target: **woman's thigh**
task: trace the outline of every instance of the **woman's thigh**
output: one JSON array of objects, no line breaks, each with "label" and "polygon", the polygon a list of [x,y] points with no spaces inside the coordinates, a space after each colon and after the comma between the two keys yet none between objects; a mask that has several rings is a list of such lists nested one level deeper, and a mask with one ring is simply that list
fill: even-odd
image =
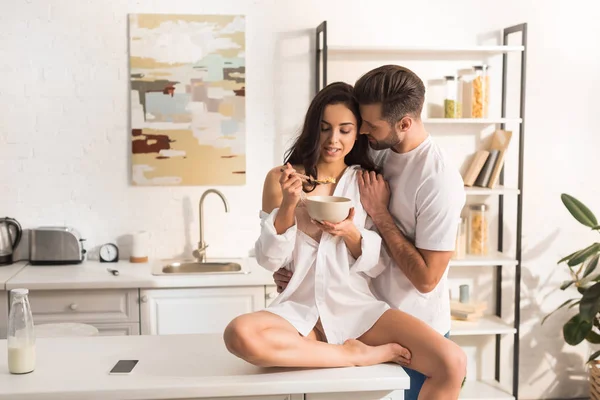
[{"label": "woman's thigh", "polygon": [[[232,329],[238,333],[242,332],[255,333],[268,329],[275,329],[292,333],[301,336],[294,326],[284,318],[276,314],[267,311],[261,310],[236,317],[230,324],[228,329]],[[314,340],[320,340],[320,334],[316,327],[305,337]]]},{"label": "woman's thigh", "polygon": [[453,343],[422,321],[404,312],[394,309],[390,309],[385,312],[369,331],[364,334],[358,339],[366,344],[374,346],[392,343],[397,343],[408,349],[411,353],[411,361],[409,367],[422,373],[427,376],[430,376],[435,367],[444,357],[448,356],[448,352],[453,345]]}]

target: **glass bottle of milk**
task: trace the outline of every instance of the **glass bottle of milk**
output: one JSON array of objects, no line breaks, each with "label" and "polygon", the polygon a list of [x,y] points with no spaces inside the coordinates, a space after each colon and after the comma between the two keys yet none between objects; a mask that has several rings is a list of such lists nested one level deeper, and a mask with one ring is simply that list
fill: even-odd
[{"label": "glass bottle of milk", "polygon": [[11,292],[12,298],[8,324],[8,336],[7,340],[8,346],[8,362],[9,372],[15,374],[24,374],[32,372],[35,368],[36,357],[35,354],[35,337],[33,319],[28,296],[28,289],[13,289]]}]

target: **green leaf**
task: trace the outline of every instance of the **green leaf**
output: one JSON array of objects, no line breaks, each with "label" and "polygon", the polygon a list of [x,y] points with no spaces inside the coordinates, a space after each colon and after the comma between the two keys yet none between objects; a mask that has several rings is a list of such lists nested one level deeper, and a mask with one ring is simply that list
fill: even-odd
[{"label": "green leaf", "polygon": [[591,331],[592,327],[592,323],[581,318],[580,314],[575,314],[563,327],[563,333],[565,341],[570,345],[574,346],[582,342],[586,338],[587,334]]},{"label": "green leaf", "polygon": [[595,360],[600,354],[600,350],[598,351],[597,351],[591,355],[586,363],[588,363]]},{"label": "green leaf", "polygon": [[575,198],[567,194],[562,193],[561,198],[563,203],[568,210],[575,219],[582,224],[591,228],[592,228],[599,224],[595,216],[585,205]]},{"label": "green leaf", "polygon": [[584,294],[587,289],[588,288],[584,287],[579,286],[578,285],[577,290],[580,294]]},{"label": "green leaf", "polygon": [[600,251],[600,243],[595,243],[585,248],[579,252],[568,261],[568,266],[575,266],[580,264],[585,261],[589,257]]},{"label": "green leaf", "polygon": [[599,258],[600,258],[600,254],[596,254],[588,263],[588,264],[584,272],[583,277],[584,278],[589,275],[594,271],[597,266]]},{"label": "green leaf", "polygon": [[600,230],[600,225],[595,225],[597,226],[592,227],[593,230]]},{"label": "green leaf", "polygon": [[573,301],[578,300],[574,298],[566,301],[553,311],[549,314],[544,317],[541,323],[541,325],[543,325],[546,319],[552,315],[552,314]]},{"label": "green leaf", "polygon": [[578,301],[574,303],[569,306],[569,310],[570,309],[580,304],[582,302]]},{"label": "green leaf", "polygon": [[588,334],[585,339],[589,342],[595,344],[600,344],[600,335],[595,332],[592,329]]},{"label": "green leaf", "polygon": [[563,290],[564,290],[573,284],[575,282],[572,280],[570,281],[565,281],[561,284],[560,289]]},{"label": "green leaf", "polygon": [[578,250],[566,256],[560,260],[559,260],[557,264],[559,264],[563,262],[568,260],[581,251],[582,250]]},{"label": "green leaf", "polygon": [[580,308],[580,314],[582,319],[590,322],[594,319],[596,315],[600,310],[600,281],[586,290],[581,299]]}]

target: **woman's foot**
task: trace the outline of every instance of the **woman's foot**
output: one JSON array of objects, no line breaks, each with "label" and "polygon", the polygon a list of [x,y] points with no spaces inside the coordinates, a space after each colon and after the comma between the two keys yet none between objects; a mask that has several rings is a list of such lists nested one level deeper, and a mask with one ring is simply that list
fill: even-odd
[{"label": "woman's foot", "polygon": [[398,344],[393,343],[377,346],[369,346],[357,340],[349,339],[342,345],[348,354],[352,365],[359,366],[365,366],[378,364],[388,362],[394,362],[405,366],[409,364],[411,355],[409,351]]}]

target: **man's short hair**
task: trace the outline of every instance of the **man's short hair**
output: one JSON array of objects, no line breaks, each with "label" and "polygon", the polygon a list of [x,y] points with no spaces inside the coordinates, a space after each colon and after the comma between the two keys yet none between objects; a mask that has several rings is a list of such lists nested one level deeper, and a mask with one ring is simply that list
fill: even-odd
[{"label": "man's short hair", "polygon": [[372,104],[382,104],[382,118],[393,125],[405,116],[409,115],[416,118],[420,118],[424,102],[425,92],[425,87],[421,79],[412,71],[404,67],[396,65],[384,65],[368,72],[361,77],[355,84],[355,95],[359,103],[367,105]]}]

